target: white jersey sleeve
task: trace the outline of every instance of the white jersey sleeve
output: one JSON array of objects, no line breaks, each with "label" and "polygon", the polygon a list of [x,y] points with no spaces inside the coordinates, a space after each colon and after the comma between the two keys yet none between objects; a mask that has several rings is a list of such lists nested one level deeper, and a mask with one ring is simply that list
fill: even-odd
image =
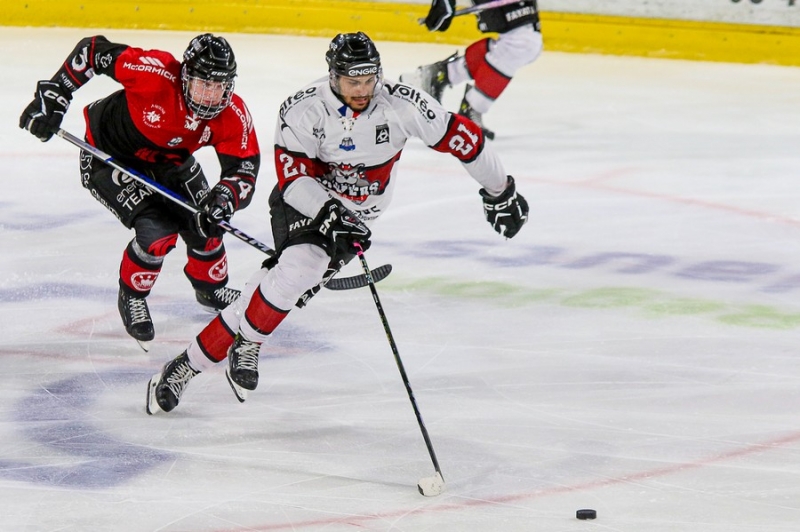
[{"label": "white jersey sleeve", "polygon": [[451,113],[430,95],[420,89],[400,83],[387,82],[384,89],[392,103],[392,108],[397,114],[407,136],[420,138],[425,144],[438,151],[447,153],[459,159],[470,175],[492,195],[499,195],[507,187],[507,177],[502,163],[490,144],[486,142],[480,126],[463,116]]}]

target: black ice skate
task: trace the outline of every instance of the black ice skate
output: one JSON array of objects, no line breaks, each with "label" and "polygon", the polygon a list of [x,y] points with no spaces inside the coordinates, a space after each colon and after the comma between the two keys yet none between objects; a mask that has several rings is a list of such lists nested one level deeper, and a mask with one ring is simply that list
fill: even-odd
[{"label": "black ice skate", "polygon": [[226,377],[238,400],[243,403],[246,400],[248,391],[255,390],[258,384],[259,375],[258,372],[258,360],[261,344],[244,339],[241,334],[237,334],[234,341],[228,352],[228,358],[229,364],[226,370]]},{"label": "black ice skate", "polygon": [[144,297],[138,297],[130,295],[120,288],[118,299],[118,309],[127,333],[134,338],[145,351],[149,351],[149,341],[154,340],[154,329],[152,320],[147,303]]},{"label": "black ice skate", "polygon": [[207,310],[214,312],[220,311],[225,308],[235,301],[241,295],[241,291],[225,287],[221,287],[211,291],[196,290],[196,300]]},{"label": "black ice skate", "polygon": [[417,68],[413,73],[403,74],[399,78],[402,83],[406,83],[418,87],[428,93],[441,103],[444,89],[451,86],[448,73],[448,64],[459,58],[457,52],[443,60],[429,65],[424,65]]},{"label": "black ice skate", "polygon": [[467,85],[466,88],[464,97],[460,105],[458,114],[465,116],[480,126],[485,137],[492,141],[495,137],[495,134],[492,130],[488,129],[483,125],[482,118],[482,114],[473,109],[466,99],[466,94],[472,89],[472,85]]},{"label": "black ice skate", "polygon": [[148,414],[152,415],[160,411],[169,412],[177,406],[184,391],[190,380],[201,372],[193,369],[189,362],[187,352],[183,353],[165,365],[162,373],[154,375],[148,384],[146,410]]}]

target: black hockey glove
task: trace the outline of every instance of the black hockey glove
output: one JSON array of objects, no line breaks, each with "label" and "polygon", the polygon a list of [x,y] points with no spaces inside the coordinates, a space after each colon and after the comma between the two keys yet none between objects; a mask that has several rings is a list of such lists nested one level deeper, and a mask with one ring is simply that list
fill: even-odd
[{"label": "black hockey glove", "polygon": [[425,19],[425,25],[429,31],[438,31],[443,32],[447,30],[451,24],[455,9],[455,0],[433,0],[428,14]]},{"label": "black hockey glove", "polygon": [[73,95],[59,83],[51,81],[38,81],[34,99],[25,109],[20,118],[19,127],[27,130],[43,142],[48,141],[59,128],[68,109]]},{"label": "black hockey glove", "polygon": [[515,236],[526,222],[529,211],[528,203],[522,195],[516,193],[514,178],[508,175],[508,186],[497,198],[488,194],[484,188],[479,191],[483,199],[484,211],[487,220],[500,235],[510,239]]},{"label": "black hockey glove", "polygon": [[201,205],[199,210],[194,216],[194,222],[196,231],[205,238],[219,238],[225,232],[218,224],[221,222],[228,222],[235,211],[235,201],[234,194],[229,187],[222,184],[216,184]]},{"label": "black hockey glove", "polygon": [[354,213],[343,206],[339,200],[332,199],[326,202],[315,219],[313,225],[323,235],[328,238],[331,244],[331,253],[335,253],[336,248],[346,253],[354,253],[354,244],[358,243],[365,252],[370,246],[371,231]]}]

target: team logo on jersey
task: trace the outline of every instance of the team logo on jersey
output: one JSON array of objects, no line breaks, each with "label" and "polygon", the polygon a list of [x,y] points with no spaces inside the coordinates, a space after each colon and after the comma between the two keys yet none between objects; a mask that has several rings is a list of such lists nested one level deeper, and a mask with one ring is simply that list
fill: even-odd
[{"label": "team logo on jersey", "polygon": [[346,197],[356,203],[363,203],[368,197],[368,196],[377,192],[380,185],[378,182],[370,183],[366,178],[365,164],[352,165],[345,163],[340,164],[334,163],[328,163],[328,171],[323,178],[326,180],[323,184],[337,193]]},{"label": "team logo on jersey", "polygon": [[152,104],[143,111],[143,123],[148,126],[157,129],[162,127],[162,119],[166,112],[164,108],[157,104]]},{"label": "team logo on jersey", "polygon": [[103,55],[98,59],[96,59],[97,64],[98,64],[103,68],[108,68],[112,62],[113,58],[112,54],[108,53]]},{"label": "team logo on jersey", "polygon": [[352,138],[350,137],[344,137],[340,143],[339,148],[340,149],[346,151],[351,151],[355,149],[356,147]]},{"label": "team logo on jersey", "polygon": [[181,137],[176,137],[172,139],[167,143],[169,147],[175,147],[177,146],[183,142],[183,138]]},{"label": "team logo on jersey", "polygon": [[320,143],[325,140],[326,137],[324,128],[318,128],[314,127],[313,129],[312,127],[312,133],[313,135]]},{"label": "team logo on jersey", "polygon": [[388,143],[390,139],[389,128],[388,124],[376,125],[376,134],[375,141],[376,145],[379,144]]},{"label": "team logo on jersey", "polygon": [[200,123],[200,119],[194,116],[187,115],[185,118],[186,120],[184,126],[185,129],[192,131],[196,131],[198,128]]}]

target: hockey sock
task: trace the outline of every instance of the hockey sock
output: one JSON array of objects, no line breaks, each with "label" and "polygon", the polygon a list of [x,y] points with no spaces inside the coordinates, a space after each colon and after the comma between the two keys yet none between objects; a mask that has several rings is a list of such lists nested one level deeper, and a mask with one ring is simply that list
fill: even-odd
[{"label": "hockey sock", "polygon": [[187,252],[188,261],[184,269],[184,273],[190,281],[192,285],[196,290],[210,291],[225,285],[228,279],[227,257],[224,245],[220,245],[217,249],[209,253],[199,251],[190,249]]}]

